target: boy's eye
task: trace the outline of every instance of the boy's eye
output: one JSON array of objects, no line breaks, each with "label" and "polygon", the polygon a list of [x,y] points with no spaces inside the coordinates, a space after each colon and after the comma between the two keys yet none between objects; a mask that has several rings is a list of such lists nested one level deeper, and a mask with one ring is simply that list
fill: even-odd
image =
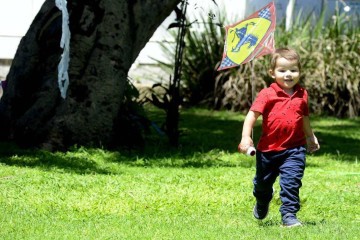
[{"label": "boy's eye", "polygon": [[[278,69],[277,71],[281,73],[285,73],[287,71],[289,71],[288,70],[284,69]],[[293,73],[300,72],[296,69],[293,69],[289,70],[291,72]]]}]

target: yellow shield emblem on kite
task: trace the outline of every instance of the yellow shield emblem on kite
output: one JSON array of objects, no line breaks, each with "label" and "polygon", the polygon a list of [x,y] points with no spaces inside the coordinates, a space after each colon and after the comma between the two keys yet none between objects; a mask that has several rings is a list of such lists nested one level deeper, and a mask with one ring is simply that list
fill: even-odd
[{"label": "yellow shield emblem on kite", "polygon": [[227,42],[226,50],[226,54],[228,58],[236,64],[240,64],[249,57],[251,53],[253,53],[256,48],[262,40],[266,34],[271,25],[271,21],[267,19],[263,18],[253,18],[243,21],[236,25],[228,29],[227,33],[226,44]]}]

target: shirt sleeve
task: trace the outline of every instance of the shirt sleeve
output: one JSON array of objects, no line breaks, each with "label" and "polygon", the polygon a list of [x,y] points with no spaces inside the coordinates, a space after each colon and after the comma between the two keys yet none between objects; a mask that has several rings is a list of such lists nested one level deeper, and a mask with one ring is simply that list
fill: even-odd
[{"label": "shirt sleeve", "polygon": [[309,112],[308,99],[308,94],[306,90],[304,88],[304,93],[303,97],[304,101],[302,112],[303,110],[303,115],[305,116],[309,116]]},{"label": "shirt sleeve", "polygon": [[268,94],[266,89],[264,89],[260,91],[257,96],[250,109],[252,111],[260,112],[262,114],[265,108],[268,98],[267,96]]}]

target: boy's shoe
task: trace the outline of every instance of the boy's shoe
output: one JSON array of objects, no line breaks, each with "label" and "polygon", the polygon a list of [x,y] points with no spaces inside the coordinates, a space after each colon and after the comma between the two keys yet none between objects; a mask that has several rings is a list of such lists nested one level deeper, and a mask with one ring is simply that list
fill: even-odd
[{"label": "boy's shoe", "polygon": [[264,219],[267,215],[269,210],[269,203],[264,205],[260,205],[257,203],[256,203],[253,210],[253,214],[256,219],[260,220]]},{"label": "boy's shoe", "polygon": [[289,213],[285,214],[282,218],[282,223],[283,225],[281,226],[290,228],[293,227],[302,226],[302,223],[298,220],[294,214]]},{"label": "boy's shoe", "polygon": [[[256,203],[253,210],[253,214],[256,219],[261,220],[265,218],[266,218],[267,214],[268,214],[270,202],[264,205],[258,205],[260,204]],[[276,189],[272,188],[273,189],[272,194],[272,198]]]}]

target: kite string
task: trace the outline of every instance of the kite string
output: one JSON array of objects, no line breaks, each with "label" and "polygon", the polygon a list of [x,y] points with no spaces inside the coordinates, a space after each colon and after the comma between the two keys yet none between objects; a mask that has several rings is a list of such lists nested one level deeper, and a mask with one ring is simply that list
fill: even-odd
[{"label": "kite string", "polygon": [[[254,65],[255,59],[252,61],[250,61],[251,77],[251,106],[254,101],[255,93],[255,76]],[[252,139],[255,139],[253,138],[254,136],[254,131],[252,128]]]},{"label": "kite string", "polygon": [[64,100],[66,98],[66,94],[69,83],[68,69],[70,57],[70,36],[71,36],[69,28],[69,15],[67,9],[67,1],[65,0],[55,0],[55,3],[58,8],[62,11],[62,35],[60,43],[60,47],[63,48],[63,54],[61,55],[61,59],[58,66],[58,83],[61,95],[61,96]]}]

